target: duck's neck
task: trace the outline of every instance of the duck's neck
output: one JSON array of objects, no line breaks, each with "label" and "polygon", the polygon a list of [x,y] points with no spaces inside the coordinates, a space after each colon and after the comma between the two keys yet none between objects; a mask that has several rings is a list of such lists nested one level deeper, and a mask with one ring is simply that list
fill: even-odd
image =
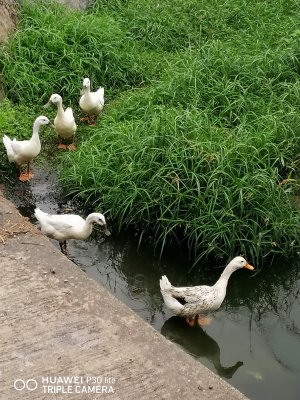
[{"label": "duck's neck", "polygon": [[88,236],[92,233],[93,227],[93,222],[94,222],[93,218],[90,213],[90,216],[89,214],[87,218],[86,218],[83,230],[84,233]]},{"label": "duck's neck", "polygon": [[62,116],[64,115],[64,110],[62,104],[62,100],[61,100],[57,102],[57,115]]},{"label": "duck's neck", "polygon": [[40,123],[39,121],[35,121],[33,125],[33,128],[31,140],[38,141],[39,141],[39,133]]},{"label": "duck's neck", "polygon": [[229,279],[231,275],[236,269],[235,267],[230,264],[228,264],[221,275],[219,279],[216,283],[215,286],[221,286],[225,288],[227,287],[227,284]]},{"label": "duck's neck", "polygon": [[85,95],[89,95],[90,93],[90,86],[86,87],[84,87],[83,90],[83,94]]}]

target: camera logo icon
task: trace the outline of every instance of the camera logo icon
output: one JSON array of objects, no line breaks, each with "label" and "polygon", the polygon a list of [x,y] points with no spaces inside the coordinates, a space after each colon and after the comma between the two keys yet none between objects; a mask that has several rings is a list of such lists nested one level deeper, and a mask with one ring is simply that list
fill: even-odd
[{"label": "camera logo icon", "polygon": [[22,391],[22,390],[26,389],[29,391],[33,391],[37,389],[38,385],[37,381],[34,379],[23,380],[18,378],[19,379],[15,379],[14,384],[14,389],[18,391]]}]

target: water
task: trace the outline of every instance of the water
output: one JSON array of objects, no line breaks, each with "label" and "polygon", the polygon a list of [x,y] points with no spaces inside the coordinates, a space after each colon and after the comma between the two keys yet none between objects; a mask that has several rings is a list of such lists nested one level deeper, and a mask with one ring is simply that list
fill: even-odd
[{"label": "water", "polygon": [[[265,265],[262,271],[239,270],[232,275],[229,282],[225,301],[219,310],[214,313],[211,324],[203,328],[198,327],[191,328],[182,319],[173,316],[164,306],[158,284],[160,276],[165,273],[175,286],[215,283],[223,268],[195,269],[188,273],[192,263],[177,251],[172,250],[160,260],[154,254],[150,247],[137,248],[137,239],[129,234],[117,236],[113,234],[108,238],[104,237],[97,230],[90,240],[82,242],[68,241],[68,251],[75,263],[91,277],[103,285],[166,337],[181,346],[194,357],[235,386],[253,400],[300,400],[300,269],[298,259],[276,265]],[[35,171],[35,179],[30,183],[18,183],[7,189],[7,197],[13,200],[23,215],[32,217],[36,205],[46,212],[71,211],[73,206],[62,202],[55,174],[48,167]],[[172,361],[166,355],[166,363]],[[58,242],[53,241],[54,245],[59,248]]]}]

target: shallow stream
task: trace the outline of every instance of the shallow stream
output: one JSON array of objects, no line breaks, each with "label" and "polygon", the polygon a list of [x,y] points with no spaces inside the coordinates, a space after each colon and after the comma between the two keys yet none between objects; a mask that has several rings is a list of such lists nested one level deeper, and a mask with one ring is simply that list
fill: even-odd
[{"label": "shallow stream", "polygon": [[[102,237],[98,230],[88,241],[68,241],[68,251],[75,263],[91,277],[101,283],[118,298],[169,339],[181,346],[194,357],[224,378],[253,400],[300,400],[300,274],[299,259],[271,266],[266,264],[263,269],[254,271],[242,270],[235,272],[230,278],[225,301],[219,310],[214,313],[211,324],[203,329],[199,327],[190,328],[182,319],[175,317],[165,308],[159,289],[159,278],[164,273],[175,286],[215,283],[224,266],[215,266],[210,269],[193,268],[189,274],[192,263],[174,250],[166,253],[160,261],[148,246],[138,248],[136,238],[129,235],[112,235],[108,238]],[[35,222],[33,212],[36,206],[47,212],[78,212],[62,200],[55,173],[50,172],[50,167],[44,167],[34,171],[36,177],[29,183],[15,183],[6,187],[6,196],[14,202],[22,214],[29,217]],[[172,362],[168,357],[166,353],[166,362]],[[53,241],[54,245],[60,248],[57,242]]]}]

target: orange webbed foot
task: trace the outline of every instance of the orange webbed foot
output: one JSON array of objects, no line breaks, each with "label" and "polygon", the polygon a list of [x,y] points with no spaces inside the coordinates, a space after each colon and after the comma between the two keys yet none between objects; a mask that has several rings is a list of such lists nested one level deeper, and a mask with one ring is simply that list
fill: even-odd
[{"label": "orange webbed foot", "polygon": [[190,327],[194,327],[197,325],[202,326],[206,326],[210,324],[212,320],[212,318],[208,317],[201,316],[203,317],[201,317],[197,315],[198,316],[187,318],[186,317],[186,322],[188,323]]},{"label": "orange webbed foot", "polygon": [[191,318],[186,318],[186,321],[190,327],[194,327],[195,325],[196,319],[194,316],[193,318],[189,317]]},{"label": "orange webbed foot", "polygon": [[31,173],[27,174],[28,173],[23,173],[19,175],[19,180],[23,182],[28,181],[35,176]]},{"label": "orange webbed foot", "polygon": [[78,150],[77,149],[77,148],[75,144],[76,143],[70,143],[72,144],[68,145],[68,149],[72,151]]},{"label": "orange webbed foot", "polygon": [[68,146],[64,144],[58,144],[57,148],[60,149],[67,150]]},{"label": "orange webbed foot", "polygon": [[212,320],[212,318],[210,317],[198,317],[197,320],[199,326],[206,326],[210,325],[210,324]]}]

